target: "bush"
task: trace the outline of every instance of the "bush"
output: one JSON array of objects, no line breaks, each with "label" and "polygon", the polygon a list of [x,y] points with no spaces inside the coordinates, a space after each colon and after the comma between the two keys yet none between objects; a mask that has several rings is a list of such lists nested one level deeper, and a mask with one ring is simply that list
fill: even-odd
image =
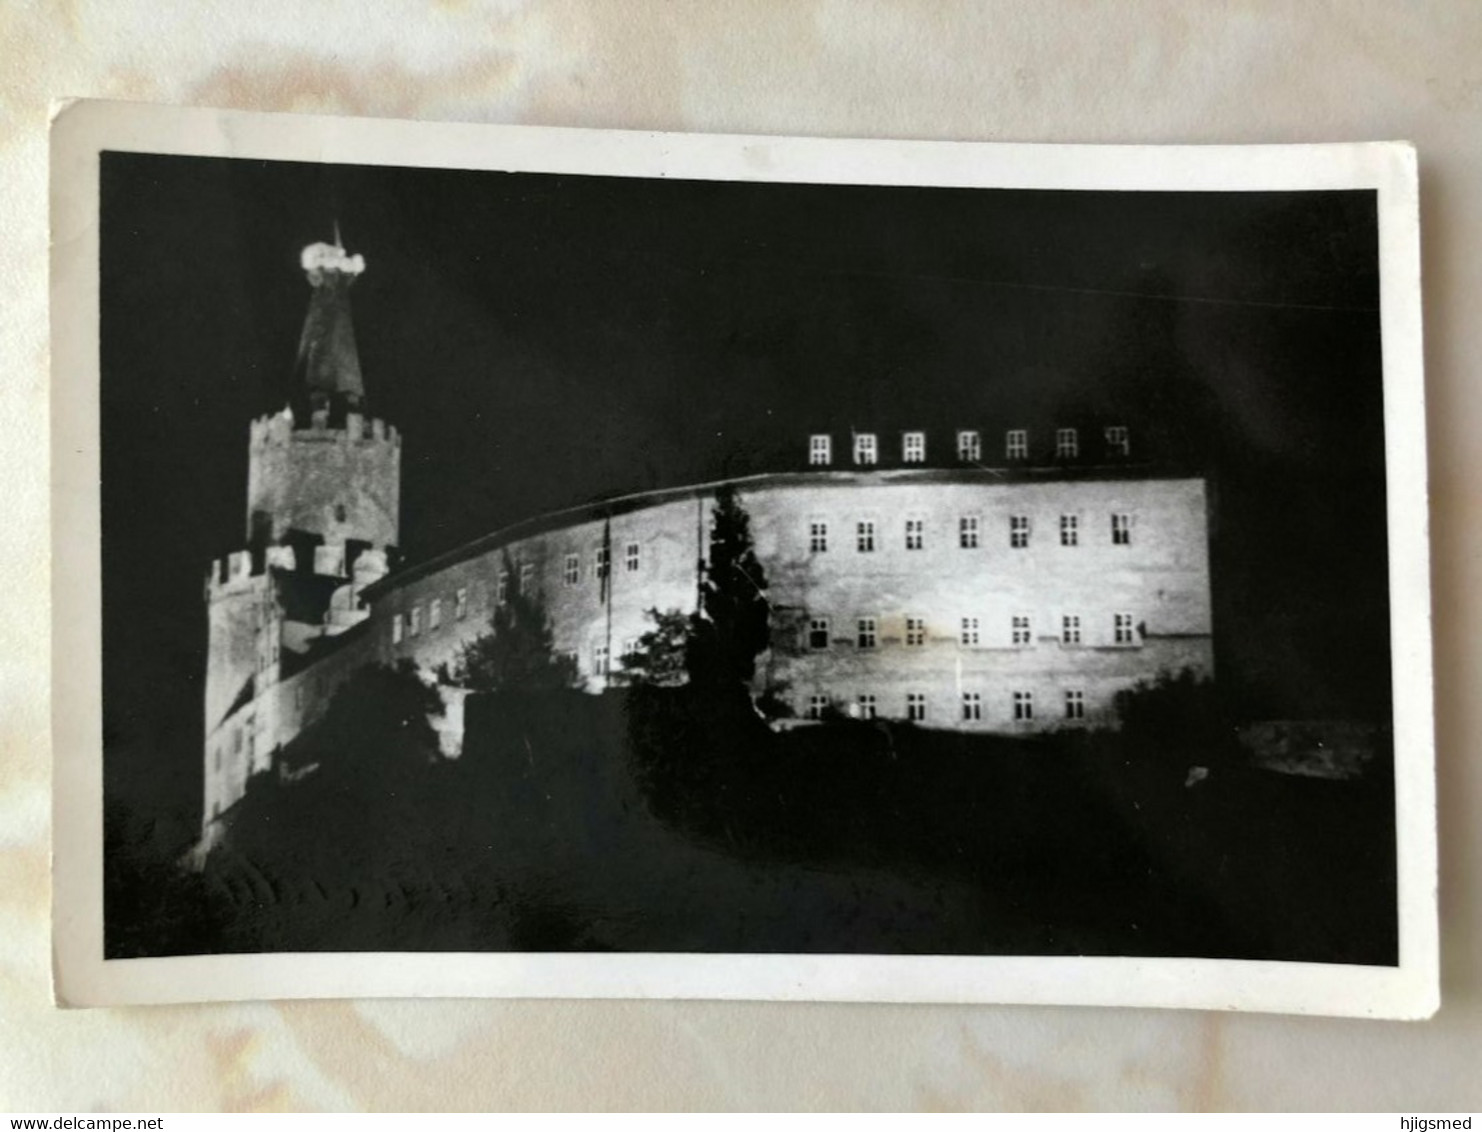
[{"label": "bush", "polygon": [[1175,674],[1164,671],[1151,681],[1141,681],[1130,689],[1118,693],[1115,702],[1124,741],[1149,751],[1190,756],[1207,764],[1231,754],[1235,740],[1233,723],[1214,682],[1187,668]]},{"label": "bush", "polygon": [[355,674],[335,693],[323,718],[310,729],[306,742],[328,774],[356,780],[374,790],[440,759],[438,738],[430,719],[442,715],[443,705],[438,692],[424,684],[411,660],[402,660],[396,667],[370,666]]}]

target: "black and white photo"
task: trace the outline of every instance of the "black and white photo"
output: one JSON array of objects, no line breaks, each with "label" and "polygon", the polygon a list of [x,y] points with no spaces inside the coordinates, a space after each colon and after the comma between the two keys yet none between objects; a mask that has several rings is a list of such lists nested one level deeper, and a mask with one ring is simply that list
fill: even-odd
[{"label": "black and white photo", "polygon": [[89,175],[53,188],[97,255],[58,274],[58,440],[92,443],[93,487],[59,516],[97,572],[59,581],[58,620],[77,614],[79,687],[59,718],[59,922],[97,933],[60,949],[59,988],[75,953],[79,1002],[354,992],[944,998],[1205,1005],[1383,1014],[1425,1013],[1434,988],[1433,839],[1419,355],[1412,165],[1401,148],[1151,151],[674,138],[359,123],[336,147],[267,119],[235,114],[229,147],[140,111],[142,127],[115,145],[100,111],[73,131]]}]

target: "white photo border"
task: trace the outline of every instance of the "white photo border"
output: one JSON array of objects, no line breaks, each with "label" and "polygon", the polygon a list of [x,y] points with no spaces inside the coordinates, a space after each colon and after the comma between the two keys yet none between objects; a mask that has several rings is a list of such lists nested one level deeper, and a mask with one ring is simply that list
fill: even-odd
[{"label": "white photo border", "polygon": [[[335,997],[670,998],[1012,1003],[1175,1007],[1397,1018],[1428,1018],[1439,1006],[1431,619],[1416,155],[1406,142],[1284,146],[1081,146],[746,137],[391,121],[78,102],[55,107],[51,135],[52,500],[53,516],[53,989],[57,1003],[68,1006]],[[101,675],[99,384],[99,155],[103,150],[327,163],[742,181],[1039,189],[1229,191],[1376,189],[1378,204],[1395,750],[1399,963],[1393,967],[1235,960],[986,956],[430,953],[292,953],[104,960]]]}]

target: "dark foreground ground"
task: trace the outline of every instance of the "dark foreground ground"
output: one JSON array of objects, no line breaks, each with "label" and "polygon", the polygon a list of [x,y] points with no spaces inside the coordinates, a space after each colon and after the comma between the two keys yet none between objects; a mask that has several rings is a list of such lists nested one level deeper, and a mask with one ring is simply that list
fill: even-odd
[{"label": "dark foreground ground", "polygon": [[[662,697],[606,696],[471,702],[467,748],[461,760],[421,765],[332,764],[293,785],[262,785],[239,808],[229,836],[198,876],[115,852],[109,863],[109,955],[296,950],[559,950],[1149,955],[1393,964],[1396,959],[1393,798],[1387,767],[1345,783],[1254,770],[1217,751],[1143,746],[1110,734],[1015,740],[938,732],[897,724],[832,723],[774,735],[744,713],[708,707],[703,721]],[[1189,784],[1191,765],[1211,772]]]}]

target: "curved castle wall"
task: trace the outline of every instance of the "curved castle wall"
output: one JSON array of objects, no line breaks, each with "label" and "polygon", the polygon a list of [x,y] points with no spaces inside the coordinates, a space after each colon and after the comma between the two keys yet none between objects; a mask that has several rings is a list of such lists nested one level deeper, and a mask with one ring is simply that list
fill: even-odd
[{"label": "curved castle wall", "polygon": [[[782,686],[782,697],[801,718],[827,703],[848,711],[969,729],[1020,730],[1112,722],[1114,693],[1162,670],[1213,671],[1204,480],[1128,478],[1005,482],[997,471],[818,473],[762,477],[737,483],[769,583],[774,639],[757,681]],[[694,610],[713,488],[651,494],[549,518],[529,534],[519,528],[373,586],[371,629],[380,661],[410,658],[430,671],[485,630],[510,572],[524,571],[526,591],[538,594],[551,618],[556,648],[574,655],[589,690],[601,690],[623,655],[651,625],[648,609]]]}]

